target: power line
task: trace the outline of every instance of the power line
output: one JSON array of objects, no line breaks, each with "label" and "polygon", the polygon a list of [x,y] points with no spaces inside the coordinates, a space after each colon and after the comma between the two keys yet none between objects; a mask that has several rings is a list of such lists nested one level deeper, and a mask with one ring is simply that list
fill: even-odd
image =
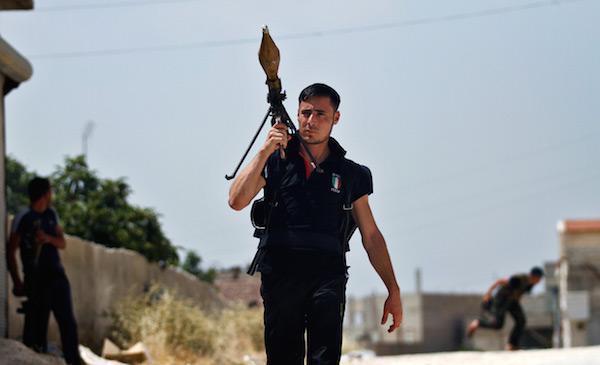
[{"label": "power line", "polygon": [[[418,205],[416,209],[411,209],[412,212],[428,213],[439,210],[439,208],[451,206],[452,207],[462,207],[473,202],[479,202],[488,197],[493,197],[503,193],[511,192],[521,186],[535,186],[538,188],[548,181],[553,182],[565,176],[572,176],[578,172],[585,172],[593,170],[589,165],[566,171],[560,171],[540,176],[534,176],[518,181],[509,182],[508,184],[493,188],[481,190],[473,194],[464,195],[460,197],[448,198],[424,205]],[[406,206],[402,208],[406,210]]]},{"label": "power line", "polygon": [[35,12],[49,12],[72,11],[87,10],[104,9],[113,8],[136,7],[159,5],[169,5],[179,3],[185,3],[198,2],[203,0],[155,0],[153,1],[147,1],[143,2],[137,1],[122,1],[111,3],[97,3],[89,4],[67,5],[49,6],[45,7],[35,8]]},{"label": "power line", "polygon": [[360,32],[365,32],[389,29],[448,22],[507,14],[512,13],[560,5],[563,4],[585,1],[586,0],[542,0],[520,5],[508,6],[461,13],[452,14],[443,16],[419,18],[411,20],[370,25],[342,28],[323,31],[319,31],[302,33],[280,37],[280,39],[293,39],[333,35],[339,35]]},{"label": "power line", "polygon": [[[428,17],[396,22],[340,28],[316,31],[293,33],[277,37],[278,40],[293,40],[368,32],[417,26],[494,16],[573,3],[586,0],[542,0],[521,5],[507,6],[476,11],[459,13],[435,17]],[[27,56],[31,59],[52,59],[75,58],[131,54],[149,52],[158,52],[191,49],[218,48],[222,47],[254,43],[258,43],[259,37],[214,41],[207,41],[140,47],[119,48],[85,51],[73,51],[33,54]]]},{"label": "power line", "polygon": [[510,204],[519,204],[538,197],[551,193],[560,191],[580,184],[589,182],[600,177],[600,171],[594,171],[593,173],[579,178],[570,180],[544,190],[536,190],[532,192],[515,196],[509,199],[493,203],[487,206],[472,210],[461,215],[455,214],[435,220],[429,220],[425,224],[414,226],[399,232],[399,235],[405,238],[424,231],[430,231],[444,225],[461,221],[472,219],[477,219],[488,213],[495,212]]},{"label": "power line", "polygon": [[227,46],[246,44],[258,42],[259,38],[247,38],[243,39],[238,39],[219,41],[207,41],[184,44],[179,44],[139,47],[121,48],[86,51],[75,51],[28,55],[27,58],[32,59],[48,59],[71,58],[77,58],[99,56],[122,55],[129,54],[153,52],[172,51],[176,50],[210,48],[217,48]]},{"label": "power line", "polygon": [[600,135],[600,131],[587,131],[587,133],[566,141],[560,141],[547,144],[525,151],[511,151],[511,153],[492,161],[485,162],[479,165],[467,167],[445,174],[438,175],[412,182],[408,184],[398,186],[397,188],[406,193],[412,193],[425,187],[439,183],[447,183],[448,181],[460,179],[491,169],[496,169],[500,166],[515,162],[522,162],[535,156],[568,148],[574,145],[579,145],[584,142],[591,139],[597,139]]}]

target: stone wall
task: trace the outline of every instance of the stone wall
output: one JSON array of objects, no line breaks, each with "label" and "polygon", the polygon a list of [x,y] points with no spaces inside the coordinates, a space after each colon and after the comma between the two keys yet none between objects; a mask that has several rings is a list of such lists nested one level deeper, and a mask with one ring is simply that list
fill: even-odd
[{"label": "stone wall", "polygon": [[[213,286],[200,281],[190,274],[171,268],[161,268],[156,264],[148,262],[142,255],[127,249],[112,249],[74,237],[67,236],[67,248],[61,252],[62,261],[71,284],[75,314],[78,324],[80,342],[94,349],[98,349],[109,328],[110,320],[107,315],[115,303],[129,296],[142,294],[151,284],[156,283],[177,292],[181,297],[193,300],[203,307],[209,309],[215,309],[222,306],[223,301]],[[20,300],[11,295],[9,299],[9,337],[16,339],[22,336],[23,316],[16,313],[16,309],[20,306]],[[50,327],[49,340],[56,343],[60,343],[56,324],[52,318]]]}]

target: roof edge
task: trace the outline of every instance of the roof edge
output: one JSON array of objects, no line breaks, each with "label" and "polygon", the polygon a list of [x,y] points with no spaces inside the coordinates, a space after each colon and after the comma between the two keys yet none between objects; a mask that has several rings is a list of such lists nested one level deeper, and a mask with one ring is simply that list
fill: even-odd
[{"label": "roof edge", "polygon": [[557,227],[558,232],[563,234],[582,233],[600,233],[600,219],[582,219],[580,220],[563,220],[558,222]]},{"label": "roof edge", "polygon": [[0,36],[0,72],[17,84],[27,81],[33,75],[33,68],[30,62]]},{"label": "roof edge", "polygon": [[0,3],[0,10],[32,10],[34,7],[34,1],[32,0],[5,0]]}]

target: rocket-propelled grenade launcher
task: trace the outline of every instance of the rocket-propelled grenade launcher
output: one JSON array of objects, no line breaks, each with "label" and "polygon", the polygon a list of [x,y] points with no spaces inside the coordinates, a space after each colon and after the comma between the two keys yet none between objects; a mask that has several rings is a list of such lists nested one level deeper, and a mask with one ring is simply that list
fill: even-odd
[{"label": "rocket-propelled grenade launcher", "polygon": [[[301,144],[309,156],[311,163],[318,173],[322,171],[316,160],[306,145],[303,139],[298,135],[298,131],[291,119],[282,102],[286,99],[286,93],[282,90],[281,81],[278,76],[278,72],[280,60],[280,55],[279,50],[271,37],[267,26],[263,26],[262,31],[262,39],[259,51],[259,61],[267,77],[266,83],[268,87],[268,93],[267,100],[269,104],[269,108],[259,127],[233,173],[224,177],[228,180],[233,179],[236,175],[269,117],[271,117],[271,125],[278,123],[284,123],[288,129],[291,136],[296,135]],[[280,149],[281,157],[285,159],[285,151]]]}]

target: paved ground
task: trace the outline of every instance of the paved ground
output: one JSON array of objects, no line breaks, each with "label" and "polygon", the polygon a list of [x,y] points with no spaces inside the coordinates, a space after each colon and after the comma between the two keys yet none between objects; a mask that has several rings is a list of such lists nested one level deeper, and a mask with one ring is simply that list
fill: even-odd
[{"label": "paved ground", "polygon": [[[343,362],[342,365],[600,365],[600,346],[566,349],[533,350],[512,352],[461,352],[381,357],[359,360],[355,359]],[[65,363],[60,359],[52,356],[36,354],[18,342],[0,338],[0,365],[60,365]]]},{"label": "paved ground", "polygon": [[48,355],[41,355],[32,351],[19,342],[12,340],[0,338],[0,365],[64,365],[65,363],[59,358]]},{"label": "paved ground", "polygon": [[533,350],[510,352],[461,352],[415,355],[407,355],[387,357],[379,357],[370,359],[358,360],[351,360],[341,363],[345,365],[600,365],[600,346],[566,349]]}]

